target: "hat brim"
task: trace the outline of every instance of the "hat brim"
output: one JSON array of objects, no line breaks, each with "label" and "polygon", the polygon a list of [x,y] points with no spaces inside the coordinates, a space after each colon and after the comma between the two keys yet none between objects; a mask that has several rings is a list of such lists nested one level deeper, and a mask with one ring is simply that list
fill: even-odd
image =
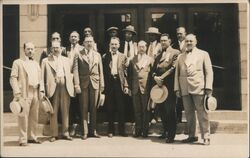
[{"label": "hat brim", "polygon": [[161,35],[161,33],[157,32],[153,32],[147,31],[144,33],[151,34]]},{"label": "hat brim", "polygon": [[121,30],[124,32],[126,32],[124,31],[131,32],[135,35],[137,34],[135,31],[126,29]]},{"label": "hat brim", "polygon": [[[168,91],[167,87],[163,85],[164,86],[160,87],[157,85],[156,85],[151,89],[150,94],[150,98],[151,98],[153,102],[157,103],[161,103],[165,101],[167,99],[168,95]],[[155,92],[153,91],[157,88],[162,88],[164,93],[163,94],[161,98],[159,99],[155,99],[153,96],[152,98],[152,94]]]},{"label": "hat brim", "polygon": [[53,114],[54,112],[52,105],[48,98],[45,96],[43,102],[47,102],[46,103],[48,107],[49,113]]},{"label": "hat brim", "polygon": [[204,108],[206,112],[215,111],[217,107],[217,102],[213,104],[215,105],[211,107],[211,105],[209,109],[208,101],[209,97],[206,95],[204,97],[204,105],[203,103],[204,107]]},{"label": "hat brim", "polygon": [[116,28],[110,28],[106,30],[106,32],[110,32],[108,31],[114,30],[118,31],[120,29]]}]

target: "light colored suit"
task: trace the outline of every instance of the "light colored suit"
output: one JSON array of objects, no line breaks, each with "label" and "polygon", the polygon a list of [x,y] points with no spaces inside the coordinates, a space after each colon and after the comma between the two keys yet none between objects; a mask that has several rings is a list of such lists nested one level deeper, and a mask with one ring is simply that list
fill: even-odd
[{"label": "light colored suit", "polygon": [[74,90],[73,77],[71,73],[70,66],[70,61],[67,57],[61,56],[60,59],[62,63],[64,75],[64,77],[57,77],[57,73],[56,62],[52,54],[47,57],[48,58],[43,59],[42,64],[42,79],[43,81],[41,85],[41,91],[44,91],[46,96],[52,101],[52,105],[54,109],[54,112],[51,117],[50,124],[50,131],[52,136],[57,137],[58,135],[58,124],[57,120],[58,112],[59,107],[60,107],[62,116],[62,132],[64,136],[68,136],[70,134],[68,133],[69,115],[70,97],[74,97]]},{"label": "light colored suit", "polygon": [[[84,49],[77,54],[75,54],[74,61],[74,65],[73,67],[78,71],[74,71],[74,77],[76,81],[77,84],[80,83],[81,93],[79,96],[80,107],[82,115],[83,127],[83,134],[87,136],[88,132],[92,135],[96,134],[96,116],[97,104],[98,96],[100,92],[100,89],[104,89],[104,82],[103,69],[102,60],[100,54],[94,50],[91,50],[91,52],[89,52],[89,57],[86,53],[87,50]],[[90,128],[88,131],[88,111],[90,111]]]},{"label": "light colored suit", "polygon": [[[27,112],[28,112],[24,117],[18,116],[19,134],[19,142],[22,143],[27,143],[27,140],[35,140],[37,139],[36,135],[36,131],[38,122],[38,118],[39,96],[39,85],[41,81],[41,70],[38,63],[34,61],[29,65],[27,64],[28,62],[25,58],[21,58],[14,61],[12,68],[10,79],[10,83],[13,90],[13,92],[14,96],[19,93],[20,93],[22,98],[24,98],[27,102],[29,106]],[[38,79],[34,85],[30,84],[32,79],[36,77],[37,79]],[[37,71],[37,76],[30,71],[30,69],[34,69],[34,71]]]},{"label": "light colored suit", "polygon": [[195,110],[197,110],[197,114],[202,136],[203,139],[209,138],[210,132],[210,128],[209,124],[208,115],[205,110],[203,104],[204,99],[205,89],[209,89],[212,90],[213,80],[213,73],[211,61],[208,53],[195,47],[192,51],[190,55],[185,52],[179,56],[176,66],[175,79],[175,85],[174,90],[179,91],[182,97],[183,101],[184,108],[186,115],[188,124],[189,132],[189,137],[194,137],[196,134],[196,121]]}]

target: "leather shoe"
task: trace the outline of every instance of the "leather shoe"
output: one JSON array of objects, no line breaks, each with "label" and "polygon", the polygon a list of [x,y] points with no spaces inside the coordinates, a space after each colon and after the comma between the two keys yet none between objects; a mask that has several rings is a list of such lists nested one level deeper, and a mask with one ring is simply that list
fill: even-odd
[{"label": "leather shoe", "polygon": [[28,143],[41,144],[42,142],[38,140],[28,140]]},{"label": "leather shoe", "polygon": [[182,140],[182,143],[190,143],[198,141],[198,137],[189,137],[186,139]]},{"label": "leather shoe", "polygon": [[100,135],[96,134],[90,134],[89,137],[100,138],[101,138]]},{"label": "leather shoe", "polygon": [[51,142],[53,142],[57,140],[57,138],[56,137],[52,137],[48,140]]},{"label": "leather shoe", "polygon": [[166,141],[166,143],[174,143],[174,139],[171,139],[167,138]]},{"label": "leather shoe", "polygon": [[28,146],[28,144],[26,143],[20,143],[19,146]]},{"label": "leather shoe", "polygon": [[148,136],[148,134],[147,133],[143,133],[142,136],[143,138],[147,138]]},{"label": "leather shoe", "polygon": [[206,145],[210,145],[210,139],[204,139],[204,143],[202,144]]},{"label": "leather shoe", "polygon": [[138,132],[134,134],[133,137],[136,138],[140,137],[141,135],[142,134]]},{"label": "leather shoe", "polygon": [[81,136],[81,138],[82,140],[86,140],[87,139],[87,135],[85,135]]},{"label": "leather shoe", "polygon": [[72,137],[68,136],[63,136],[62,139],[72,141],[74,139]]},{"label": "leather shoe", "polygon": [[163,134],[157,138],[161,139],[165,139],[167,137],[166,134]]},{"label": "leather shoe", "polygon": [[109,138],[112,138],[113,136],[112,132],[111,134],[110,132],[108,135]]}]

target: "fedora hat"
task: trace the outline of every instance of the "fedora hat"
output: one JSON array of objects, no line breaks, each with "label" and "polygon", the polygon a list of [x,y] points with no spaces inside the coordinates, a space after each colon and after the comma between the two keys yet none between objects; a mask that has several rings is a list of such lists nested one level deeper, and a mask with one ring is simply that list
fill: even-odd
[{"label": "fedora hat", "polygon": [[97,107],[103,106],[104,104],[105,99],[105,95],[103,94],[99,94],[98,103]]},{"label": "fedora hat", "polygon": [[154,34],[161,35],[161,33],[160,33],[158,28],[154,27],[149,27],[147,32],[146,30],[146,33],[150,34]]},{"label": "fedora hat", "polygon": [[204,100],[204,108],[206,112],[213,111],[215,111],[217,107],[217,102],[216,98],[212,96],[208,97],[209,96],[205,95]]},{"label": "fedora hat", "polygon": [[132,32],[135,36],[136,34],[136,30],[135,32],[134,26],[130,25],[127,25],[129,26],[125,26],[127,27],[121,31],[125,31],[123,32],[127,31]]},{"label": "fedora hat", "polygon": [[165,101],[167,99],[168,95],[168,91],[167,87],[163,85],[164,86],[158,87],[160,86],[156,85],[151,89],[150,96],[153,102],[157,103],[161,103]]},{"label": "fedora hat", "polygon": [[116,27],[110,27],[105,31],[108,32],[112,30],[118,30],[116,31],[120,30]]},{"label": "fedora hat", "polygon": [[54,113],[52,105],[48,98],[45,96],[44,97],[41,101],[41,105],[40,103],[41,109],[43,112],[53,114]]},{"label": "fedora hat", "polygon": [[29,107],[28,103],[25,101],[26,100],[22,98],[18,100],[19,101],[13,100],[10,104],[10,109],[13,114],[20,116],[25,116],[25,115],[27,111],[28,105]]}]

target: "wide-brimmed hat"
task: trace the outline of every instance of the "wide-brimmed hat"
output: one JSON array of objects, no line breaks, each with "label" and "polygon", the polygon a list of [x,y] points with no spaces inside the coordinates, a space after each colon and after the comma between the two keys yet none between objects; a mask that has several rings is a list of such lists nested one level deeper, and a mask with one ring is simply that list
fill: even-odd
[{"label": "wide-brimmed hat", "polygon": [[112,30],[118,30],[116,31],[120,30],[116,27],[110,27],[105,31],[108,32]]},{"label": "wide-brimmed hat", "polygon": [[45,96],[44,97],[41,101],[41,105],[40,103],[41,109],[43,112],[53,114],[54,113],[52,105],[48,98]]},{"label": "wide-brimmed hat", "polygon": [[152,34],[161,35],[161,33],[160,33],[158,28],[154,27],[150,27],[147,29],[149,30],[144,33]]},{"label": "wide-brimmed hat", "polygon": [[212,96],[208,97],[209,96],[205,95],[204,100],[204,108],[206,112],[213,111],[215,111],[217,107],[217,102],[216,98]]},{"label": "wide-brimmed hat", "polygon": [[136,34],[136,30],[135,32],[134,26],[130,25],[127,25],[129,26],[125,26],[127,27],[121,31],[125,31],[123,32],[127,31],[132,32],[135,36]]},{"label": "wide-brimmed hat", "polygon": [[160,86],[156,85],[151,89],[150,96],[153,102],[157,103],[161,103],[165,101],[167,99],[168,95],[168,91],[167,87],[163,85],[164,86],[158,87]]},{"label": "wide-brimmed hat", "polygon": [[10,109],[13,114],[20,116],[25,116],[26,113],[29,105],[28,104],[25,100],[26,99],[20,98],[18,101],[14,100],[10,103]]}]

